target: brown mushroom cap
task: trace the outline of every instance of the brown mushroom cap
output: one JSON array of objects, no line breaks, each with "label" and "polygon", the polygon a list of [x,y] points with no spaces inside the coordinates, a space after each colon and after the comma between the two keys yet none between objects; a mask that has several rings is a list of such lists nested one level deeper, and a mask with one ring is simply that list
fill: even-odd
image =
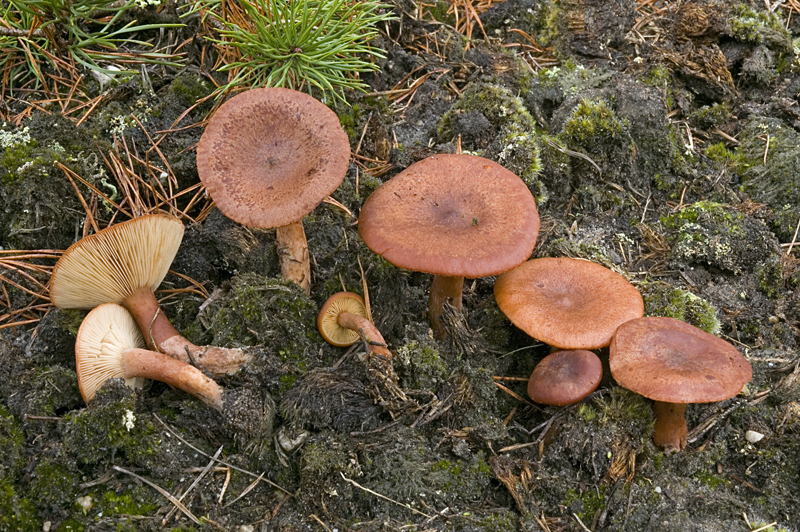
[{"label": "brown mushroom cap", "polygon": [[528,261],[498,277],[494,287],[495,298],[502,312],[518,327],[531,336],[549,345],[565,349],[596,349],[609,345],[613,334],[622,323],[643,316],[644,306],[640,292],[622,276],[598,264],[579,259],[565,258],[542,258]]},{"label": "brown mushroom cap", "polygon": [[185,229],[180,220],[166,215],[156,214],[139,217],[114,225],[81,239],[66,250],[55,266],[50,281],[50,297],[53,304],[61,308],[90,309],[107,302],[121,303],[136,290],[145,287],[155,290],[165,277],[180,245]]},{"label": "brown mushroom cap", "polygon": [[318,328],[325,341],[333,345],[342,347],[354,344],[360,337],[359,332],[341,326],[338,321],[339,313],[348,312],[366,318],[366,306],[362,297],[358,294],[350,292],[339,292],[328,298],[319,312],[317,322]]},{"label": "brown mushroom cap", "polygon": [[521,263],[529,257],[535,245],[539,228],[539,217],[533,197],[525,184],[518,176],[491,160],[467,154],[444,154],[429,157],[412,165],[379,187],[365,202],[359,216],[359,234],[370,249],[398,267],[445,276],[477,278],[499,274]]},{"label": "brown mushroom cap", "polygon": [[579,401],[587,396],[596,389],[602,378],[603,371],[601,361],[593,352],[585,350],[561,350],[546,356],[535,368],[528,382],[528,393],[532,400],[538,403],[557,406],[565,406]]},{"label": "brown mushroom cap", "polygon": [[655,401],[673,403],[698,403],[722,401],[736,395],[752,377],[752,369],[748,361],[728,342],[677,319],[665,317],[647,317],[629,321],[618,328],[610,347],[610,369],[613,377],[620,385]]},{"label": "brown mushroom cap", "polygon": [[322,103],[305,93],[283,88],[258,88],[243,92],[225,102],[210,120],[197,146],[197,162],[199,177],[220,210],[228,217],[244,225],[261,228],[280,227],[299,221],[337,188],[346,174],[350,155],[349,141],[335,113]]}]

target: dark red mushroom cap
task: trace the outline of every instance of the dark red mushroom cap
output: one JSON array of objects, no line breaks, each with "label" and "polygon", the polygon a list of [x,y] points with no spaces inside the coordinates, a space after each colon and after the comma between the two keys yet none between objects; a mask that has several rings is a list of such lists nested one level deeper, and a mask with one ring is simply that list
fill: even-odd
[{"label": "dark red mushroom cap", "polygon": [[603,372],[601,360],[592,352],[585,350],[562,350],[551,354],[544,358],[535,368],[528,382],[528,394],[534,402],[557,406],[563,406],[575,403],[586,397],[595,390],[601,381]]},{"label": "dark red mushroom cap", "polygon": [[728,342],[677,319],[665,317],[647,317],[629,321],[619,327],[610,346],[610,369],[613,377],[621,386],[659,402],[678,403],[697,403],[722,401],[736,395],[752,377],[752,369],[748,361]]},{"label": "dark red mushroom cap", "polygon": [[211,118],[198,144],[197,159],[199,177],[220,210],[228,217],[247,226],[263,228],[281,227],[299,221],[337,188],[346,174],[350,155],[349,141],[335,113],[319,101],[302,92],[281,88],[261,88],[245,91],[225,102]]},{"label": "dark red mushroom cap", "polygon": [[607,346],[618,326],[629,320],[641,317],[644,312],[643,300],[638,290],[620,275],[598,264],[579,259],[565,258],[543,258],[528,261],[501,275],[495,283],[494,292],[498,305],[504,314],[518,327],[531,336],[549,345],[565,349],[595,349]]},{"label": "dark red mushroom cap", "polygon": [[495,275],[514,267],[529,257],[535,245],[539,228],[539,218],[534,199],[524,182],[515,174],[489,159],[465,154],[443,154],[429,157],[412,165],[379,187],[365,202],[359,215],[359,233],[370,249],[398,267],[445,276],[474,278]]}]

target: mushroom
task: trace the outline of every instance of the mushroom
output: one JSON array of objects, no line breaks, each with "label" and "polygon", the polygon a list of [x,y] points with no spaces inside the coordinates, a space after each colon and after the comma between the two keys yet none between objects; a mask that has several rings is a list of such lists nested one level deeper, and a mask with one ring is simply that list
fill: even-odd
[{"label": "mushroom", "polygon": [[686,447],[688,430],[684,415],[687,404],[723,401],[736,395],[752,377],[752,369],[748,361],[728,342],[677,319],[665,317],[647,317],[628,321],[618,328],[610,346],[610,369],[613,377],[621,386],[654,400],[654,413],[656,421],[653,442],[668,452],[679,451]]},{"label": "mushroom", "polygon": [[640,292],[622,276],[598,264],[581,259],[565,258],[541,258],[528,261],[498,277],[494,287],[495,298],[501,311],[518,327],[531,336],[551,346],[563,349],[596,349],[608,346],[617,327],[629,320],[642,317],[645,309]]},{"label": "mushroom", "polygon": [[266,391],[250,388],[224,389],[197,368],[161,353],[143,348],[145,344],[144,339],[135,320],[125,308],[114,303],[106,303],[98,306],[88,314],[81,324],[76,338],[75,351],[79,387],[84,400],[88,403],[107,380],[122,377],[130,386],[133,379],[149,379],[161,381],[193,395],[220,412],[227,426],[235,433],[236,438],[250,438],[249,447],[260,453],[264,451],[264,442],[270,442],[276,409],[271,397]]},{"label": "mushroom", "polygon": [[527,386],[528,394],[535,402],[555,406],[563,406],[575,403],[586,397],[597,388],[602,378],[602,364],[599,358],[593,352],[585,350],[563,350],[552,353],[541,360],[532,373]]},{"label": "mushroom", "polygon": [[307,94],[284,88],[258,88],[243,92],[227,101],[214,113],[201,137],[197,149],[197,162],[199,177],[221,212],[238,223],[257,228],[276,228],[276,238],[282,275],[300,285],[309,294],[311,280],[309,254],[302,219],[339,186],[347,172],[350,155],[349,139],[340,124],[337,115],[326,106]]},{"label": "mushroom", "polygon": [[398,267],[435,274],[430,290],[429,309],[431,325],[439,338],[447,337],[447,333],[440,320],[446,302],[461,311],[463,279],[497,275],[525,261],[533,251],[539,231],[539,218],[534,199],[524,182],[515,174],[489,159],[465,154],[442,154],[429,157],[410,166],[378,188],[367,200],[361,209],[358,225],[361,237],[370,249]]},{"label": "mushroom", "polygon": [[320,332],[325,341],[333,345],[342,347],[352,345],[363,336],[367,344],[369,352],[391,361],[391,355],[381,334],[375,326],[367,317],[366,306],[362,297],[356,293],[348,292],[340,292],[329,297],[323,305],[318,315],[317,324]]},{"label": "mushroom", "polygon": [[165,277],[181,243],[184,228],[180,220],[166,215],[155,214],[135,218],[106,228],[75,243],[66,250],[53,269],[49,287],[51,303],[60,308],[91,309],[101,304],[111,302],[123,305],[133,316],[140,328],[150,349],[163,352],[183,362],[193,362],[215,375],[234,373],[250,358],[242,349],[197,346],[185,339],[172,325],[161,310],[153,292]]},{"label": "mushroom", "polygon": [[145,343],[136,321],[124,307],[113,303],[106,303],[98,306],[85,317],[78,331],[75,347],[76,362],[79,386],[83,398],[88,403],[107,380],[122,377],[130,387],[133,378],[143,378],[161,381],[191,394],[217,409],[222,409],[222,390],[219,385],[195,367],[155,351],[144,349]]}]

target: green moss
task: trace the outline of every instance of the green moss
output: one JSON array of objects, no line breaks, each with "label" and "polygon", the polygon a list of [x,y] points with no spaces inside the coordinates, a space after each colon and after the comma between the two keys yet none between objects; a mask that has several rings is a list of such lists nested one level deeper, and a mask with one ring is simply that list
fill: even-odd
[{"label": "green moss", "polygon": [[478,526],[481,531],[486,532],[517,532],[520,519],[518,515],[511,511],[507,511],[505,512],[494,512],[491,514],[478,520]]},{"label": "green moss", "polygon": [[32,472],[27,491],[38,506],[46,512],[56,512],[63,508],[68,507],[75,499],[81,479],[81,474],[76,465],[63,455],[39,460]]},{"label": "green moss", "polygon": [[238,275],[233,279],[231,289],[224,297],[209,305],[206,311],[209,321],[214,345],[241,345],[266,344],[285,362],[289,363],[299,370],[304,371],[310,355],[318,351],[316,344],[322,341],[316,327],[317,306],[297,284],[284,279],[266,279],[258,274],[248,273]]},{"label": "green moss", "polygon": [[122,515],[151,515],[159,506],[152,495],[152,492],[143,486],[136,486],[131,489],[121,493],[117,493],[113,491],[104,491],[95,498],[94,508],[105,516]]},{"label": "green moss", "polygon": [[589,488],[581,492],[572,489],[568,490],[562,504],[567,507],[580,518],[583,522],[591,522],[597,512],[603,509],[605,505],[605,501],[604,497],[605,487],[601,485],[599,490]]},{"label": "green moss", "polygon": [[731,170],[735,173],[737,173],[740,166],[744,161],[741,153],[727,149],[724,143],[709,144],[702,153],[718,168],[726,168]]},{"label": "green moss", "polygon": [[444,381],[447,374],[447,365],[435,348],[427,345],[421,345],[414,340],[403,345],[397,350],[396,369],[403,379],[404,386],[408,388],[427,390],[434,390]]},{"label": "green moss", "polygon": [[738,4],[732,8],[726,24],[725,32],[730,36],[736,39],[753,44],[764,44],[770,48],[785,52],[791,51],[791,36],[781,20],[775,13],[758,10],[744,4]]},{"label": "green moss", "polygon": [[705,105],[691,112],[688,119],[691,124],[698,128],[707,129],[720,126],[731,120],[732,114],[730,104],[724,102],[722,103],[715,103],[710,106]]},{"label": "green moss", "polygon": [[669,68],[662,64],[656,64],[650,66],[645,74],[637,78],[644,83],[659,88],[666,88],[672,79],[672,74]]},{"label": "green moss", "polygon": [[665,283],[642,283],[639,288],[642,293],[645,305],[645,315],[671,317],[684,321],[708,333],[717,334],[720,329],[720,324],[715,307],[708,301],[682,288],[670,286]]},{"label": "green moss", "polygon": [[[148,417],[142,414],[135,414],[132,426],[127,421],[135,410],[135,396],[131,393],[122,398],[114,397],[111,392],[101,389],[97,394],[102,397],[95,399],[97,403],[90,409],[79,410],[65,416],[66,428],[63,441],[66,451],[80,462],[87,464],[111,463],[119,452],[133,461],[145,465],[158,450],[161,443],[161,436]],[[107,400],[101,396],[110,395]]]},{"label": "green moss", "polygon": [[23,449],[24,439],[23,433],[19,424],[13,416],[4,405],[0,404],[0,449],[2,449],[2,454],[0,454],[0,481],[8,480],[12,480],[17,477],[22,469],[25,465],[25,457]]},{"label": "green moss", "polygon": [[581,147],[591,152],[620,135],[627,126],[626,122],[618,118],[610,103],[603,99],[581,99],[579,103],[574,107],[564,125],[559,137],[574,147]]},{"label": "green moss", "polygon": [[721,486],[727,486],[731,484],[727,478],[704,470],[699,470],[692,475],[692,477],[711,489],[714,490]]},{"label": "green moss", "polygon": [[472,83],[462,94],[457,102],[444,114],[437,127],[437,134],[440,142],[448,142],[454,140],[456,123],[460,116],[473,112],[477,112],[484,116],[497,132],[486,151],[485,156],[496,161],[518,175],[530,187],[535,189],[538,185],[538,177],[542,167],[539,155],[539,141],[536,129],[536,123],[520,98],[504,87],[486,83]]},{"label": "green moss", "polygon": [[40,532],[42,529],[42,524],[37,515],[36,508],[32,502],[28,499],[20,497],[16,492],[13,483],[9,480],[4,480],[0,479],[0,532]]},{"label": "green moss", "polygon": [[597,412],[592,406],[585,403],[581,403],[575,411],[575,415],[579,417],[583,420],[588,422],[594,420],[597,416]]}]

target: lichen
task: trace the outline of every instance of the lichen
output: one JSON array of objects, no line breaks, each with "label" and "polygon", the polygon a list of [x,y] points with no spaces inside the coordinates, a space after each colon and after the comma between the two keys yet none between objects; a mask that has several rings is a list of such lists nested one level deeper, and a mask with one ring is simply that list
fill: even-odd
[{"label": "lichen", "polygon": [[718,334],[720,329],[720,322],[717,316],[717,310],[710,302],[682,288],[658,282],[646,282],[639,285],[645,305],[645,316],[659,316],[675,318],[686,322],[706,332],[713,334]]}]

